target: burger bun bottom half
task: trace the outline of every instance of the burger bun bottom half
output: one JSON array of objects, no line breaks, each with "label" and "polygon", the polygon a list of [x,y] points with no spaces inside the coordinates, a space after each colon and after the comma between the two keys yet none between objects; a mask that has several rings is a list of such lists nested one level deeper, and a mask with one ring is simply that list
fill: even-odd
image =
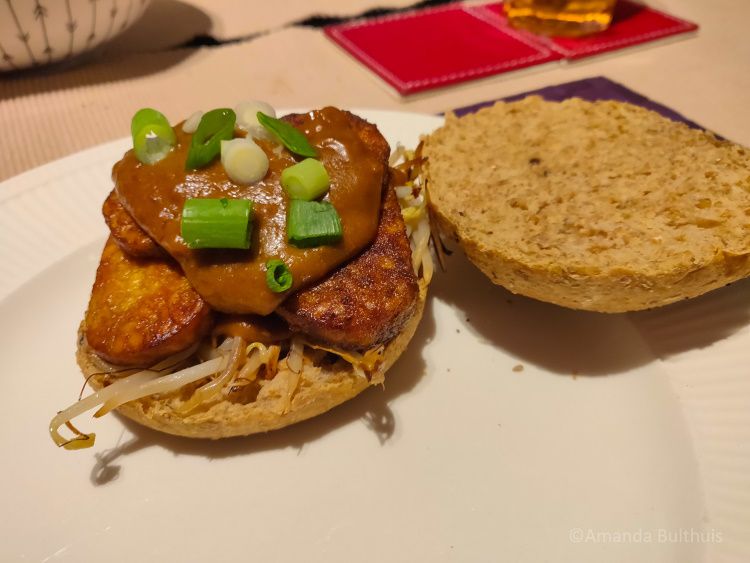
[{"label": "burger bun bottom half", "polygon": [[[171,397],[150,396],[129,402],[117,408],[118,412],[138,423],[162,432],[186,437],[215,439],[253,434],[282,428],[321,414],[354,397],[370,386],[384,382],[385,375],[409,344],[422,317],[427,293],[427,282],[420,278],[418,300],[412,315],[398,334],[385,345],[380,362],[367,377],[358,374],[350,364],[343,360],[317,367],[306,354],[300,374],[292,374],[282,359],[277,376],[265,383],[254,402],[244,403],[223,400],[184,414],[173,407]],[[85,342],[82,325],[79,331],[77,361],[84,375],[95,390],[101,389],[106,381],[95,355]]]}]

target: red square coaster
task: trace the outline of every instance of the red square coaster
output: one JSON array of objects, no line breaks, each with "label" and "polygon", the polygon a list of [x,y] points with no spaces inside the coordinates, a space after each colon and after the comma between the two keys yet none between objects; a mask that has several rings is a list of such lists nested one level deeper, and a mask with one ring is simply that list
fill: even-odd
[{"label": "red square coaster", "polygon": [[442,7],[331,26],[324,30],[327,35],[396,89],[400,94],[408,94],[552,61],[559,60],[563,56],[534,38],[517,32],[502,23],[504,16],[481,7],[465,7],[456,3]]},{"label": "red square coaster", "polygon": [[[619,0],[615,9],[612,23],[607,30],[588,37],[576,38],[548,38],[528,34],[568,60],[574,60],[644,43],[674,35],[697,30],[698,26],[693,23],[629,0]],[[504,24],[508,26],[501,3],[495,3],[484,7],[503,20]]]}]

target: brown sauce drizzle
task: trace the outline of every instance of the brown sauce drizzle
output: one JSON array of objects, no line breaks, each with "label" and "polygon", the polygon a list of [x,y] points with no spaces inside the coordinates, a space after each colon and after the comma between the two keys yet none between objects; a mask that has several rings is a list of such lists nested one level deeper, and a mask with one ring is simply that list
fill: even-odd
[{"label": "brown sauce drizzle", "polygon": [[[333,204],[340,215],[343,229],[343,240],[335,245],[301,249],[287,244],[285,227],[288,199],[280,183],[280,171],[298,161],[286,149],[274,152],[275,145],[258,140],[269,159],[269,171],[264,179],[252,185],[237,185],[230,180],[218,159],[206,168],[186,172],[184,168],[191,137],[176,126],[177,146],[165,159],[153,166],[141,164],[130,150],[113,169],[115,188],[123,204],[144,230],[178,261],[192,286],[216,311],[268,315],[289,294],[320,279],[367,246],[375,236],[379,218],[379,208],[386,163],[360,136],[349,114],[335,108],[326,108],[308,113],[296,123],[316,149],[329,174],[331,187],[325,198]],[[181,212],[186,198],[245,198],[254,201],[252,238],[250,250],[190,250],[180,236]],[[273,257],[283,260],[292,271],[294,282],[292,289],[282,294],[270,292],[265,281],[265,262]]]},{"label": "brown sauce drizzle", "polygon": [[212,330],[212,336],[216,342],[220,342],[225,338],[240,336],[248,343],[259,342],[267,346],[281,342],[289,338],[291,333],[286,322],[274,315],[265,316],[249,315],[233,315],[219,315]]}]

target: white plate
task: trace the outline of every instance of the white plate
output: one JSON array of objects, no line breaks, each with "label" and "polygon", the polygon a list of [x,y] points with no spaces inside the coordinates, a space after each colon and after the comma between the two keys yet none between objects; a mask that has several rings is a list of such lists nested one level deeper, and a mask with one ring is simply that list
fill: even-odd
[{"label": "white plate", "polygon": [[[741,560],[747,548],[750,386],[744,353],[749,340],[748,284],[740,284],[689,304],[635,316],[586,314],[516,297],[490,283],[457,253],[446,274],[436,274],[424,320],[409,349],[390,372],[384,390],[375,388],[324,416],[268,435],[212,442],[174,438],[144,429],[116,416],[77,419],[82,429],[98,432],[94,450],[69,452],[55,448],[47,434],[48,419],[77,396],[82,379],[74,361],[75,330],[84,310],[106,230],[98,209],[110,188],[109,170],[128,145],[126,139],[85,151],[0,184],[0,324],[3,346],[0,506],[5,514],[0,552],[1,561],[381,561],[588,561],[629,562]],[[410,145],[441,122],[436,117],[363,110],[360,114],[377,123],[390,141]]]}]

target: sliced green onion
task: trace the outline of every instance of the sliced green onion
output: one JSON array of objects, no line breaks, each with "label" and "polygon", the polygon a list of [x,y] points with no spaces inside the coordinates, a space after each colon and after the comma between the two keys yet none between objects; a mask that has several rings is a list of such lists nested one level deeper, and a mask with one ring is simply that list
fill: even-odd
[{"label": "sliced green onion", "polygon": [[232,109],[222,108],[209,111],[203,115],[193,136],[187,158],[186,165],[187,170],[199,168],[207,165],[220,154],[220,144],[222,140],[230,140],[233,136],[236,119],[236,114]]},{"label": "sliced green onion", "polygon": [[304,248],[334,244],[342,238],[342,228],[340,218],[336,210],[331,203],[326,201],[320,202],[315,201],[291,200],[287,217],[287,237],[290,243],[297,247]]},{"label": "sliced green onion", "polygon": [[283,170],[281,176],[281,183],[290,198],[309,201],[318,198],[326,193],[330,184],[329,176],[323,164],[318,160],[312,158],[308,158]]},{"label": "sliced green onion", "polygon": [[269,159],[263,150],[251,138],[236,138],[228,141],[221,141],[221,162],[227,174],[232,181],[242,184],[250,184],[262,179],[267,173],[269,166]]},{"label": "sliced green onion", "polygon": [[283,261],[276,259],[266,262],[266,282],[269,288],[272,292],[279,293],[286,291],[291,288],[293,281],[292,273]]},{"label": "sliced green onion", "polygon": [[292,152],[301,156],[312,157],[318,156],[316,152],[303,133],[290,124],[265,114],[260,111],[257,114],[257,118],[260,124],[267,130],[273,134],[281,141],[284,146]]},{"label": "sliced green onion", "polygon": [[153,108],[143,108],[134,115],[131,121],[131,133],[134,152],[137,159],[144,164],[153,164],[163,159],[171,150],[176,143],[176,135],[165,116]]},{"label": "sliced green onion", "polygon": [[131,121],[131,136],[134,136],[147,125],[157,124],[169,126],[169,123],[166,117],[160,112],[152,108],[143,108],[135,113]]},{"label": "sliced green onion", "polygon": [[272,137],[265,128],[260,125],[256,113],[261,112],[272,117],[276,118],[276,113],[273,107],[267,103],[262,101],[253,100],[239,102],[234,108],[237,118],[237,126],[242,129],[248,132],[250,136],[256,136],[261,135],[268,138]]},{"label": "sliced green onion", "polygon": [[195,133],[201,120],[203,115],[202,111],[198,110],[189,116],[183,123],[182,128],[183,132],[190,134]]},{"label": "sliced green onion", "polygon": [[232,248],[247,249],[250,245],[250,235],[252,223],[252,201],[244,199],[210,199],[192,198],[186,200],[183,208],[181,224],[181,235],[187,245],[191,248]]}]

